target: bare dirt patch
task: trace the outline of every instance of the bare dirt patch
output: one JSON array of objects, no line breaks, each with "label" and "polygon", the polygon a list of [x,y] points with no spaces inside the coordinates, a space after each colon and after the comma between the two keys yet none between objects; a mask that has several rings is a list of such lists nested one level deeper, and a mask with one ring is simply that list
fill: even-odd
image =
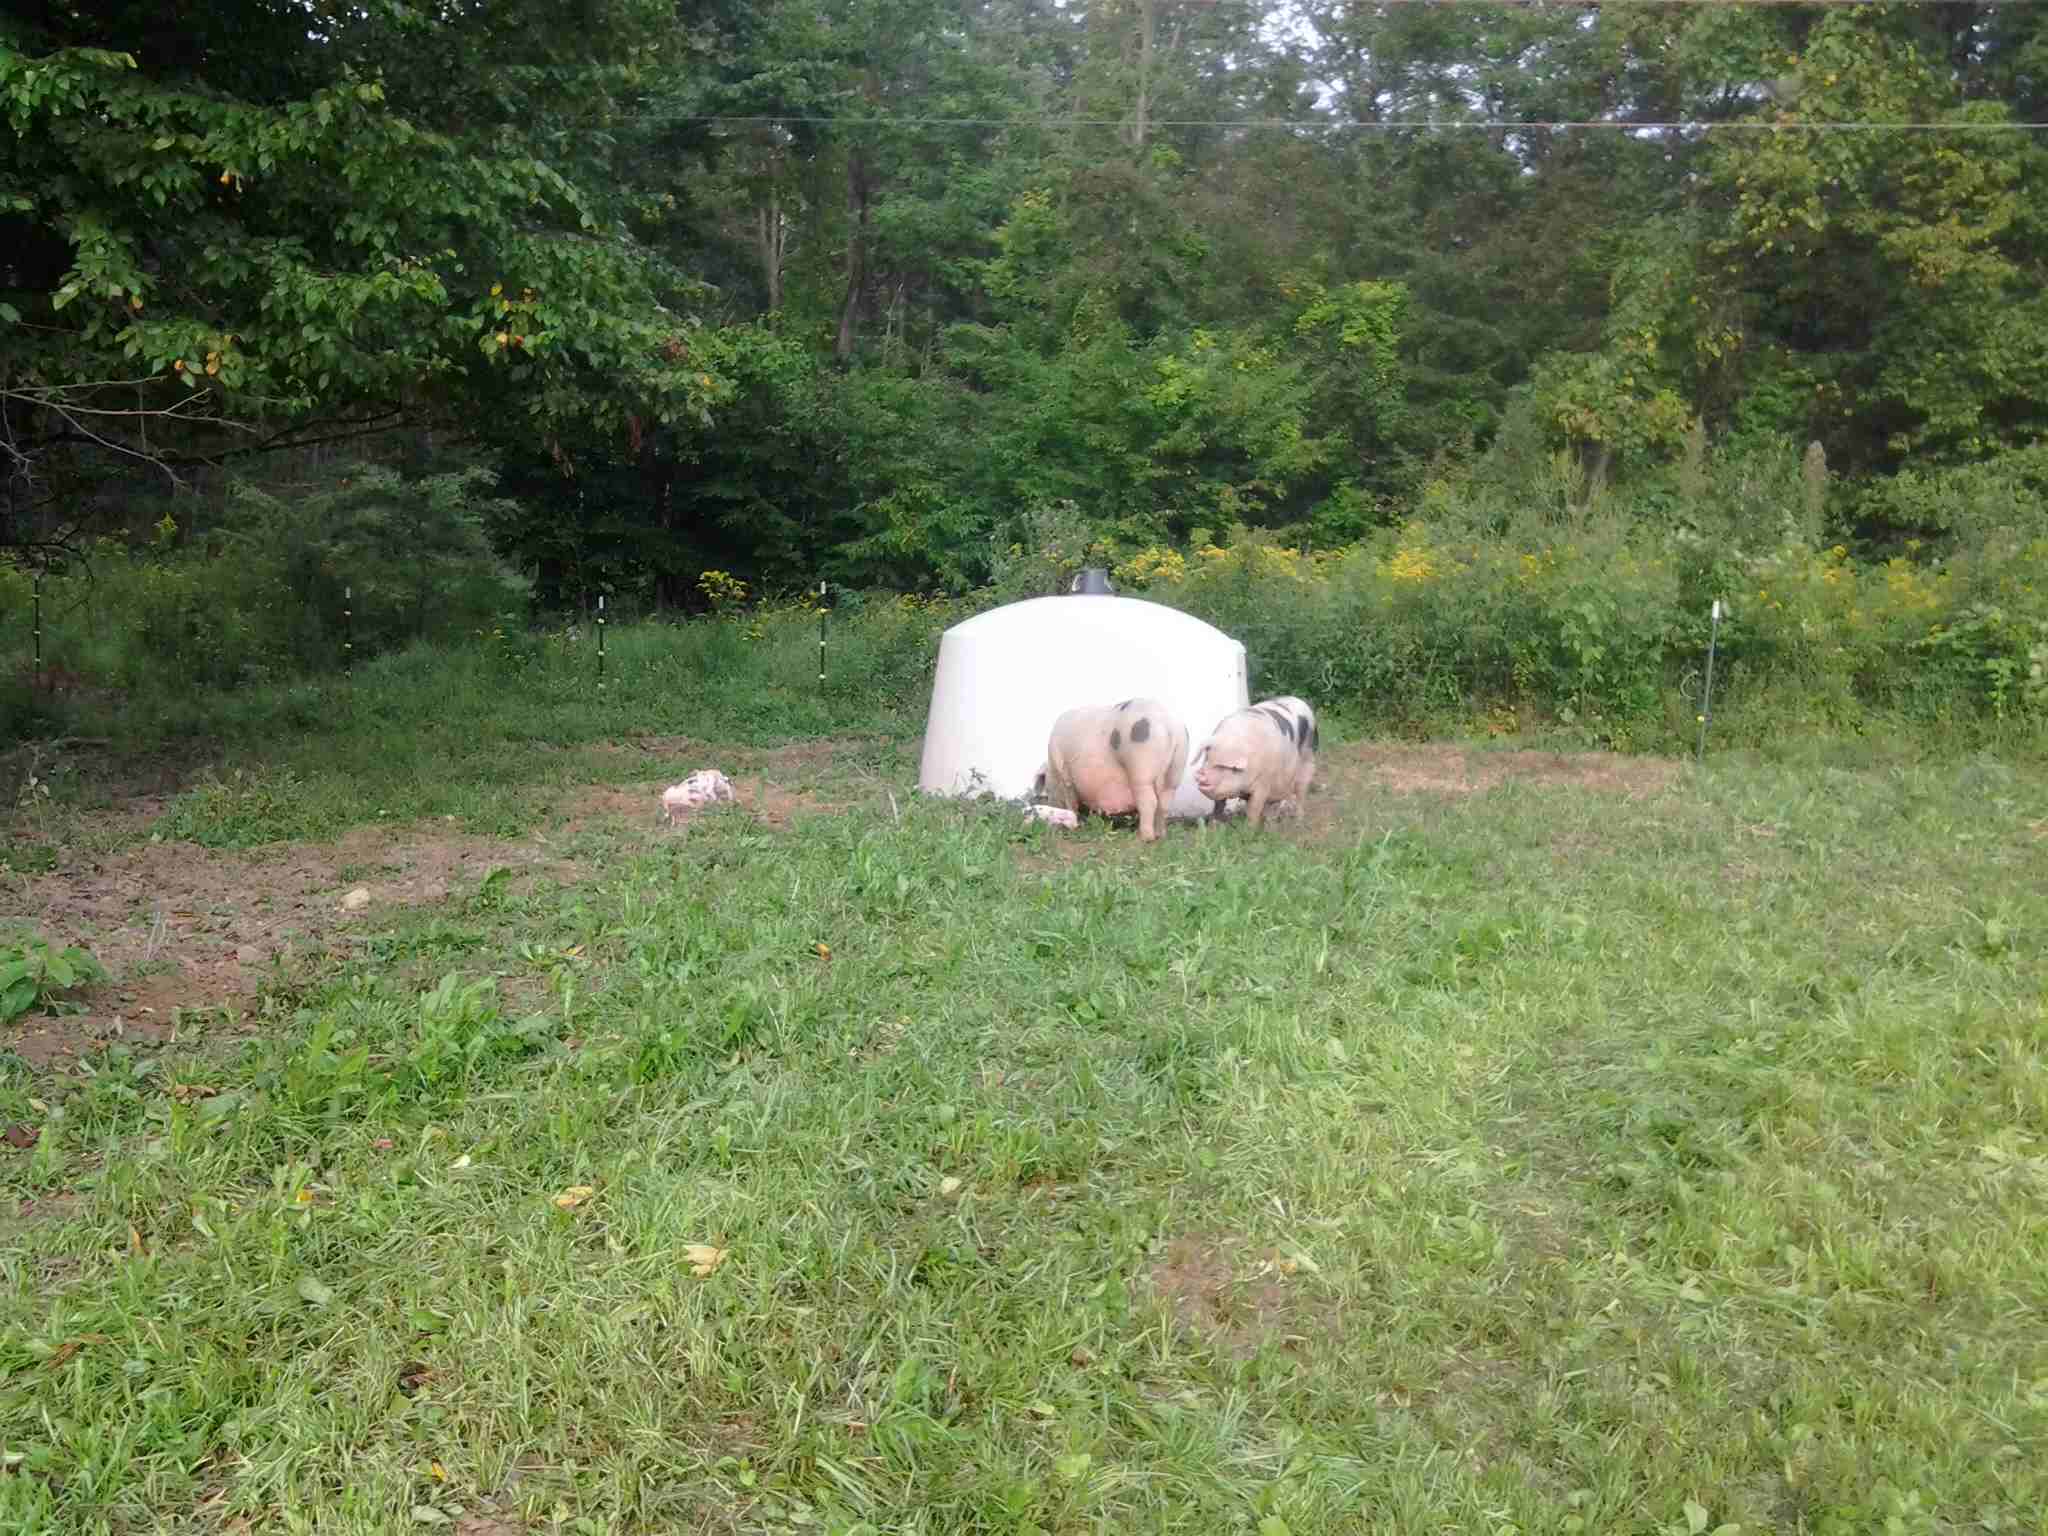
[{"label": "bare dirt patch", "polygon": [[[87,1011],[58,1017],[28,1016],[0,1028],[0,1045],[39,1065],[100,1049],[119,1039],[152,1042],[173,1038],[179,1011],[230,1006],[256,991],[276,957],[324,950],[382,908],[436,902],[498,867],[567,882],[583,873],[538,841],[513,842],[413,828],[365,827],[327,845],[285,845],[245,851],[209,850],[190,843],[141,843],[104,853],[72,847],[57,870],[16,880],[0,889],[0,925],[29,925],[58,944],[78,944],[99,959],[113,979],[82,994]],[[343,897],[360,886],[370,901],[354,911],[343,906]],[[114,815],[131,820],[136,810],[125,806]]]},{"label": "bare dirt patch", "polygon": [[[860,737],[823,737],[763,749],[715,745],[692,737],[651,735],[598,745],[594,750],[606,757],[629,760],[649,776],[620,784],[580,787],[567,794],[557,807],[558,825],[570,836],[596,822],[615,819],[665,830],[658,814],[661,789],[697,770],[715,768],[727,774],[734,787],[736,804],[769,826],[782,827],[801,812],[835,813],[864,805],[885,810],[888,793],[896,788],[893,776],[876,770],[870,762],[880,743]],[[706,807],[685,817],[681,825],[701,814],[717,814],[719,807]]]},{"label": "bare dirt patch", "polygon": [[1232,1357],[1245,1360],[1272,1342],[1290,1348],[1338,1335],[1342,1312],[1336,1303],[1309,1290],[1296,1263],[1275,1252],[1258,1252],[1234,1240],[1185,1236],[1174,1239],[1146,1271],[1145,1279],[1183,1327]]},{"label": "bare dirt patch", "polygon": [[[104,1049],[116,1041],[156,1043],[176,1040],[180,1012],[243,1006],[272,974],[273,961],[323,953],[374,921],[379,909],[432,904],[478,882],[495,867],[569,884],[589,873],[550,844],[607,821],[658,834],[660,789],[693,766],[713,766],[715,758],[755,771],[733,775],[737,805],[774,828],[802,813],[844,810],[857,802],[818,786],[819,779],[843,779],[846,753],[862,744],[823,738],[760,751],[716,749],[687,737],[652,737],[599,745],[596,751],[639,759],[656,776],[634,785],[578,785],[559,798],[545,832],[531,839],[505,840],[457,834],[433,824],[359,828],[330,844],[282,844],[250,850],[209,850],[190,843],[141,842],[166,809],[165,786],[152,782],[103,809],[67,820],[57,839],[57,867],[0,885],[0,926],[28,926],[60,945],[79,944],[102,962],[112,980],[77,993],[85,1011],[53,1017],[34,1015],[0,1027],[0,1045],[41,1067]],[[349,910],[342,899],[358,886],[368,892],[368,904]]]},{"label": "bare dirt patch", "polygon": [[1580,753],[1470,748],[1452,744],[1362,742],[1329,749],[1319,754],[1317,777],[1298,816],[1281,818],[1279,825],[1297,827],[1311,841],[1338,833],[1358,819],[1352,807],[1361,793],[1430,798],[1440,803],[1478,795],[1508,785],[1572,789],[1595,795],[1618,795],[1631,799],[1660,793],[1676,781],[1682,766],[1674,760],[1596,752]]},{"label": "bare dirt patch", "polygon": [[[1355,804],[1361,791],[1451,799],[1479,794],[1507,784],[1570,788],[1633,798],[1659,793],[1675,782],[1682,765],[1670,759],[1628,757],[1617,754],[1472,749],[1454,745],[1365,742],[1329,748],[1319,754],[1317,775],[1302,806],[1287,800],[1268,811],[1272,831],[1313,841],[1336,835],[1359,819]],[[1053,834],[1045,838],[1042,852],[1034,847],[1019,849],[1020,864],[1035,871],[1059,867],[1099,850],[1102,845]],[[1234,802],[1225,823],[1236,835],[1253,835],[1243,823],[1244,803]],[[1205,825],[1175,819],[1166,837],[1206,835]],[[1135,828],[1135,817],[1112,818],[1113,826]]]},{"label": "bare dirt patch", "polygon": [[[562,800],[557,809],[563,836],[574,836],[601,822],[618,819],[657,831],[671,830],[661,819],[660,798],[663,782],[649,781],[641,785],[588,787],[573,791]],[[729,805],[749,812],[769,826],[782,827],[798,814],[835,812],[851,808],[853,803],[785,789],[762,777],[732,776],[734,799]],[[684,813],[674,825],[680,829],[699,816],[719,814],[729,806],[724,802]]]},{"label": "bare dirt patch", "polygon": [[1348,769],[1365,782],[1374,782],[1398,794],[1471,795],[1509,783],[1572,787],[1636,797],[1662,791],[1675,781],[1681,765],[1668,759],[1593,752],[1570,754],[1530,750],[1474,750],[1451,745],[1362,743],[1323,754],[1324,760]]}]

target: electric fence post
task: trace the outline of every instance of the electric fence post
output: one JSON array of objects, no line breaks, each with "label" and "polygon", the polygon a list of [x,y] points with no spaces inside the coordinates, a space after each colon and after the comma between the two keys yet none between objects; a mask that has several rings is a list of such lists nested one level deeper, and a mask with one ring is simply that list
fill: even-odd
[{"label": "electric fence post", "polygon": [[1719,626],[1724,611],[1722,602],[1718,598],[1712,603],[1709,651],[1704,680],[1696,757],[1696,763],[1703,763],[1704,749],[1710,723],[1712,690]]}]

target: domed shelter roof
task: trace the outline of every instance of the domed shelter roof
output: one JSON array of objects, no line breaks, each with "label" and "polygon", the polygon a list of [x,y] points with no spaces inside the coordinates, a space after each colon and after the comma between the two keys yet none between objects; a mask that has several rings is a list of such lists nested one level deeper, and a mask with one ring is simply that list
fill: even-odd
[{"label": "domed shelter roof", "polygon": [[[1156,697],[1179,715],[1190,736],[1190,754],[1225,715],[1248,704],[1245,650],[1241,643],[1203,621],[1161,604],[1114,595],[1070,594],[1024,600],[985,612],[947,630],[941,639],[919,777],[921,791],[952,795],[988,792],[1009,800],[1026,797],[1044,760],[1051,727],[1061,713],[1080,704],[1113,704],[1140,695]],[[1169,815],[1199,817],[1210,810],[1188,775],[1173,800]]]}]

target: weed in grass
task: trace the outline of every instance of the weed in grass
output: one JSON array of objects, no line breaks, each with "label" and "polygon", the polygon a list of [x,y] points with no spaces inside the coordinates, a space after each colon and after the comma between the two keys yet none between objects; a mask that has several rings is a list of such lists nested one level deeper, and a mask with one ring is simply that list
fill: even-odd
[{"label": "weed in grass", "polygon": [[57,946],[36,933],[0,941],[0,1024],[8,1023],[35,1008],[62,1005],[61,994],[107,977],[105,969],[93,955],[74,945]]}]

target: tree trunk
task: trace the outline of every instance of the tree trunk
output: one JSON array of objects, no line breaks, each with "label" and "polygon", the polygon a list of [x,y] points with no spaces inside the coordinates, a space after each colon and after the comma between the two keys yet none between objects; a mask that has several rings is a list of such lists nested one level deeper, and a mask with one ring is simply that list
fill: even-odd
[{"label": "tree trunk", "polygon": [[[854,349],[866,281],[866,248],[871,190],[871,170],[866,147],[851,144],[848,154],[848,198],[852,222],[848,238],[846,262],[847,287],[835,345],[835,358],[842,363],[850,361]],[[865,77],[863,96],[873,116],[879,107],[880,85],[878,74],[870,68]]]},{"label": "tree trunk", "polygon": [[757,252],[761,263],[769,313],[779,311],[782,301],[782,278],[786,233],[780,202],[779,189],[770,187],[765,203],[756,208],[756,234]]},{"label": "tree trunk", "polygon": [[865,152],[859,149],[849,151],[848,172],[849,211],[852,216],[846,251],[846,289],[835,346],[835,356],[842,364],[850,359],[854,349],[865,280],[865,248],[868,220],[868,170]]},{"label": "tree trunk", "polygon": [[1155,0],[1139,0],[1141,14],[1135,109],[1131,143],[1133,148],[1142,154],[1147,134],[1150,83],[1156,25]]}]

